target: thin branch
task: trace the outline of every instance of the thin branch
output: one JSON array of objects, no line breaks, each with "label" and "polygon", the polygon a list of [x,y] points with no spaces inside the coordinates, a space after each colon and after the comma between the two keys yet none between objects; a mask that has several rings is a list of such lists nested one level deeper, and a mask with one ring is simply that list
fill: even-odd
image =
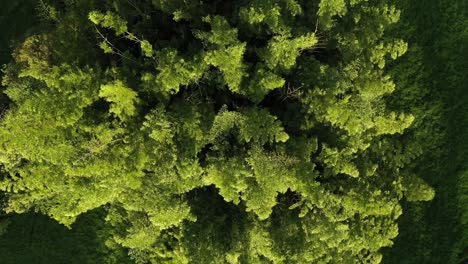
[{"label": "thin branch", "polygon": [[103,40],[112,47],[114,51],[112,52],[120,56],[125,59],[126,59],[135,63],[139,63],[138,62],[130,58],[129,58],[122,53],[122,51],[121,51],[117,48],[102,34],[96,26],[94,26],[96,30],[96,31]]},{"label": "thin branch", "polygon": [[317,33],[318,29],[319,22],[319,18],[317,18],[316,22],[315,29],[314,33]]},{"label": "thin branch", "polygon": [[[139,44],[143,42],[143,40],[139,39],[136,35],[131,33],[132,32],[126,31],[125,33],[126,35],[121,38],[126,38],[136,42],[136,43],[140,43]],[[152,58],[154,62],[155,61],[158,65],[159,62],[156,57],[156,56],[152,55],[154,56],[151,56],[151,60]],[[131,35],[133,37],[128,37]]]},{"label": "thin branch", "polygon": [[285,85],[286,91],[286,93],[284,97],[281,101],[282,102],[290,98],[296,98],[300,97],[303,93],[302,88],[302,86],[295,88],[290,86],[290,82],[289,84],[288,82],[287,87]]},{"label": "thin branch", "polygon": [[129,0],[127,0],[128,3],[140,13],[140,15],[145,16],[145,14],[146,13],[142,12],[142,10],[137,7],[134,3]]}]

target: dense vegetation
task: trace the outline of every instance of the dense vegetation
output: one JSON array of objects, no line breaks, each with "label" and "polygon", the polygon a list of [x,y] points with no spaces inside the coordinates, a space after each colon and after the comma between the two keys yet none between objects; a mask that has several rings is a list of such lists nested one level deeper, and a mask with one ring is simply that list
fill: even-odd
[{"label": "dense vegetation", "polygon": [[[105,0],[24,1],[11,1],[1,22],[10,25],[16,11],[16,18],[34,11],[19,29],[9,28],[1,42],[12,50],[3,48],[2,115],[0,129],[1,187],[5,214],[0,220],[0,254],[5,263],[212,263],[381,263],[397,263],[463,263],[467,244],[467,175],[465,161],[467,113],[467,17],[465,0],[432,0],[430,9],[417,1],[353,0],[314,1],[298,0],[208,1],[188,0],[155,0],[151,1]],[[53,223],[50,218],[71,229]],[[26,9],[17,9],[22,2]]]},{"label": "dense vegetation", "polygon": [[418,1],[400,0],[399,5],[403,11],[400,23],[395,32],[410,43],[410,47],[406,55],[395,65],[391,69],[391,74],[399,90],[395,99],[395,106],[399,108],[410,108],[417,121],[413,126],[412,132],[407,131],[414,144],[421,147],[422,153],[410,169],[428,181],[436,189],[436,197],[429,203],[405,203],[403,207],[404,212],[400,220],[400,231],[394,245],[386,254],[384,263],[466,263],[468,259],[468,170],[467,166],[468,132],[468,1],[453,1],[431,0],[430,4]]}]

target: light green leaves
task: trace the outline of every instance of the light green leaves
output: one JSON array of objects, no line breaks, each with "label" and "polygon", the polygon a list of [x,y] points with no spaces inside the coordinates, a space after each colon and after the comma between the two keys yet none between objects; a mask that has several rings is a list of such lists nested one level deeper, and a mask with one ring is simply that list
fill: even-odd
[{"label": "light green leaves", "polygon": [[267,67],[271,70],[288,70],[292,68],[296,63],[296,59],[300,54],[301,51],[312,48],[316,43],[317,45],[318,40],[314,33],[309,33],[309,34],[301,36],[294,38],[289,38],[283,35],[277,36],[270,40],[266,49],[262,50],[259,54],[264,61]]},{"label": "light green leaves", "polygon": [[180,56],[177,50],[171,48],[169,49],[164,49],[156,53],[159,59],[159,63],[157,67],[159,73],[156,75],[149,73],[143,74],[142,79],[146,86],[148,86],[151,90],[167,95],[173,94],[178,92],[181,86],[186,86],[197,82],[202,76],[206,68],[206,64],[202,60],[200,56],[196,56],[191,60],[186,60],[184,57]]},{"label": "light green leaves", "polygon": [[238,29],[231,27],[225,17],[219,16],[208,16],[203,18],[203,22],[210,24],[212,30],[209,32],[196,31],[196,37],[210,44],[214,45],[218,47],[226,47],[235,44],[239,44],[238,35]]},{"label": "light green leaves", "polygon": [[294,166],[298,163],[296,160],[283,154],[265,151],[255,146],[249,153],[249,157],[246,160],[252,170],[255,181],[255,183],[251,183],[245,192],[245,196],[247,211],[252,211],[258,215],[259,219],[263,220],[268,218],[272,211],[272,209],[277,203],[277,195],[280,193],[284,193],[289,189],[294,190],[295,176]]},{"label": "light green leaves", "polygon": [[226,202],[232,202],[239,205],[241,193],[245,191],[248,187],[248,177],[252,177],[252,174],[244,160],[236,158],[227,160],[217,159],[208,169],[206,177],[204,177],[204,181],[207,185],[214,184],[218,188],[220,193],[223,197]]},{"label": "light green leaves", "polygon": [[280,123],[275,116],[270,115],[267,111],[263,110],[256,110],[252,109],[245,112],[243,120],[239,124],[240,133],[240,137],[246,142],[252,141],[257,142],[261,144],[277,142],[286,142],[289,138],[288,134],[284,130]]},{"label": "light green leaves", "polygon": [[130,117],[136,114],[136,105],[139,101],[138,97],[136,92],[129,88],[124,85],[122,81],[118,80],[108,84],[101,85],[99,96],[103,98],[107,101],[111,103],[109,111],[122,120],[125,120]]},{"label": "light green leaves", "polygon": [[404,184],[404,192],[406,197],[408,201],[429,201],[433,199],[435,195],[435,192],[433,188],[427,184],[424,180],[414,175],[406,176],[401,178]]},{"label": "light green leaves", "polygon": [[346,1],[344,0],[321,0],[319,6],[318,15],[320,19],[321,24],[326,28],[330,28],[332,26],[333,22],[333,17],[336,16],[344,16],[347,12]]},{"label": "light green leaves", "polygon": [[386,55],[389,54],[392,60],[394,60],[398,58],[404,54],[407,50],[408,46],[408,44],[402,40],[394,40],[393,43],[380,43],[374,47],[373,51],[372,49],[372,54],[370,58],[371,62],[377,65],[381,69],[385,67],[386,59]]},{"label": "light green leaves", "polygon": [[90,12],[88,17],[95,25],[99,25],[106,28],[113,29],[116,33],[117,35],[121,35],[127,32],[128,28],[127,27],[127,22],[115,13],[108,11],[105,14],[97,11],[94,11]]},{"label": "light green leaves", "polygon": [[285,83],[285,79],[279,75],[274,73],[266,68],[264,64],[260,63],[256,67],[251,79],[248,85],[247,91],[245,93],[255,102],[260,102],[267,94],[273,90],[283,87]]},{"label": "light green leaves", "polygon": [[225,82],[232,91],[237,93],[241,92],[241,80],[248,75],[245,72],[245,65],[243,65],[243,56],[246,48],[245,44],[240,44],[235,46],[231,46],[225,49],[216,50],[208,53],[205,58],[205,62],[208,64],[219,68],[219,69],[223,74]]},{"label": "light green leaves", "polygon": [[102,41],[99,46],[100,46],[100,47],[104,52],[105,53],[110,53],[110,54],[114,52],[113,48],[110,46],[108,42],[104,41]]},{"label": "light green leaves", "polygon": [[230,26],[225,18],[218,16],[212,17],[204,17],[204,22],[209,23],[211,27],[211,32],[197,32],[196,37],[205,42],[208,48],[204,60],[206,64],[217,67],[222,73],[226,84],[232,92],[242,93],[241,88],[242,79],[249,76],[246,72],[247,68],[243,61],[244,54],[246,50],[246,43],[241,43],[238,39],[238,30]]},{"label": "light green leaves", "polygon": [[153,48],[149,41],[145,40],[144,40],[140,42],[140,46],[142,51],[144,55],[144,56],[148,57],[152,57],[154,52],[153,49]]},{"label": "light green leaves", "polygon": [[301,5],[295,0],[254,0],[249,2],[249,4],[240,8],[239,17],[240,15],[241,20],[253,27],[258,27],[262,24],[267,24],[272,32],[276,33],[286,33],[291,30],[290,26],[286,22],[287,18],[301,15],[303,12]]},{"label": "light green leaves", "polygon": [[262,109],[257,109],[253,108],[241,113],[222,110],[215,118],[210,132],[212,140],[219,136],[229,132],[232,128],[237,127],[238,129],[238,137],[239,141],[248,143],[253,142],[258,143],[262,145],[268,143],[281,142],[285,142],[290,138],[280,123],[275,116],[270,115],[268,112]]}]

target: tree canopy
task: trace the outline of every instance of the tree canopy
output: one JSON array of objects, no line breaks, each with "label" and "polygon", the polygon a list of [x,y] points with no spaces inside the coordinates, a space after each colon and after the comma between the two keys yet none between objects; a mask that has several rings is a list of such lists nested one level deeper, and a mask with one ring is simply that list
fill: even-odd
[{"label": "tree canopy", "polygon": [[127,0],[43,0],[41,29],[26,38],[13,52],[14,61],[5,66],[2,89],[8,98],[7,109],[0,120],[0,153],[1,173],[0,188],[5,194],[5,211],[15,213],[40,212],[70,228],[82,214],[102,209],[106,235],[101,236],[109,250],[126,248],[133,262],[142,263],[381,263],[381,248],[391,246],[398,233],[397,220],[402,213],[401,201],[430,201],[435,191],[408,167],[420,154],[414,145],[406,144],[400,139],[416,119],[409,109],[390,107],[388,101],[397,87],[385,68],[405,53],[408,47],[405,41],[388,32],[399,21],[400,11],[386,0],[323,0],[319,1],[285,0],[222,1],[176,0],[131,1]]}]

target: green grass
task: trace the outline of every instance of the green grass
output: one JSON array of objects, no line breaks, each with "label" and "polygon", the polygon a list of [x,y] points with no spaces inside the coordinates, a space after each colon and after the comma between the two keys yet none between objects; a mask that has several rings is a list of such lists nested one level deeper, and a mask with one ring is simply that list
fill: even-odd
[{"label": "green grass", "polygon": [[111,253],[102,242],[98,236],[103,227],[104,222],[97,211],[81,217],[72,229],[68,229],[48,217],[36,214],[15,215],[11,216],[11,222],[6,233],[0,237],[0,263],[5,264],[25,264],[29,263],[40,264],[60,264],[109,263],[124,263],[126,253],[117,251]]},{"label": "green grass", "polygon": [[413,137],[426,141],[427,147],[422,157],[413,167],[413,171],[429,182],[436,189],[436,198],[428,203],[404,203],[404,215],[400,219],[400,233],[393,248],[387,250],[384,259],[384,263],[462,263],[467,260],[467,231],[468,227],[467,223],[468,159],[467,153],[468,147],[468,41],[468,5],[466,0],[428,0],[422,1],[402,0],[398,2],[403,11],[400,25],[395,31],[408,41],[410,46],[409,52],[391,71],[398,86],[403,90],[402,94],[406,96],[402,105],[407,104],[422,116]]}]

